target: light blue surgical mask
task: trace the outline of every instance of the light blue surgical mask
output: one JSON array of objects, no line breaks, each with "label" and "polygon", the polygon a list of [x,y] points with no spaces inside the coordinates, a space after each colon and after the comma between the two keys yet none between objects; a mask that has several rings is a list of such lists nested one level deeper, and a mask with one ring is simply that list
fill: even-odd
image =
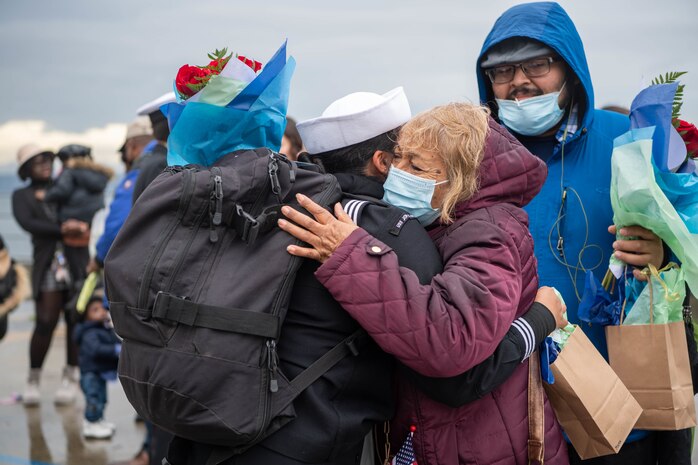
[{"label": "light blue surgical mask", "polygon": [[521,100],[516,100],[496,99],[499,109],[498,113],[500,121],[508,128],[519,134],[527,136],[534,136],[539,135],[553,128],[556,124],[560,122],[564,114],[564,110],[559,107],[558,99],[562,89],[561,87],[560,91],[546,94]]},{"label": "light blue surgical mask", "polygon": [[449,181],[445,180],[438,183],[434,180],[422,178],[392,166],[389,171],[387,178],[383,186],[384,190],[383,201],[402,209],[416,218],[424,227],[434,222],[440,214],[440,210],[432,208],[431,203],[434,191],[436,185],[442,184]]}]

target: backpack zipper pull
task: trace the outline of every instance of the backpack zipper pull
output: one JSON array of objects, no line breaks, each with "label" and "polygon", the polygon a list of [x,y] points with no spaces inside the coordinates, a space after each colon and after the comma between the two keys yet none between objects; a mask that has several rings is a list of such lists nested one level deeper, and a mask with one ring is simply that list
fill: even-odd
[{"label": "backpack zipper pull", "polygon": [[215,211],[213,218],[213,224],[216,226],[220,225],[222,221],[222,202],[223,196],[222,179],[220,175],[216,175],[214,179],[216,204]]},{"label": "backpack zipper pull", "polygon": [[266,341],[268,355],[267,360],[268,367],[270,371],[270,387],[269,385],[270,392],[274,393],[278,391],[278,380],[276,379],[276,375],[278,367],[278,355],[276,349],[276,340],[270,339]]},{"label": "backpack zipper pull", "polygon": [[212,216],[211,223],[210,240],[213,244],[218,241],[217,227],[222,223],[222,200],[223,196],[222,179],[220,175],[215,175],[214,180],[214,191],[212,192],[212,196],[215,201],[215,211]]},{"label": "backpack zipper pull", "polygon": [[278,176],[278,163],[275,157],[271,156],[269,161],[268,170],[270,178],[271,184],[271,189],[274,194],[278,197],[280,193],[281,189],[280,182]]}]

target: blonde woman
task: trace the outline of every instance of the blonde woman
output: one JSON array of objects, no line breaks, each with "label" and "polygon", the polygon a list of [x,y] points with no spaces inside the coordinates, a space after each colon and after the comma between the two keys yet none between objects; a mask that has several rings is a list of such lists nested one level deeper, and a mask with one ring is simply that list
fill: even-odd
[{"label": "blonde woman", "polygon": [[[430,377],[450,377],[461,374],[490,356],[514,320],[523,314],[534,301],[538,283],[532,240],[523,207],[538,193],[546,177],[546,166],[489,117],[484,108],[464,103],[451,103],[417,115],[401,128],[394,161],[385,183],[384,200],[411,212],[426,226],[444,261],[444,271],[422,286],[410,270],[399,267],[397,258],[390,248],[353,224],[338,205],[335,209],[336,219],[303,196],[299,200],[316,220],[287,207],[282,211],[292,222],[280,220],[281,227],[312,247],[289,246],[289,253],[323,262],[315,275],[351,315],[371,334],[378,344],[412,370]],[[415,426],[414,445],[419,464],[527,464],[528,419],[527,384],[528,366],[527,360],[498,388],[469,404],[453,408],[427,398],[408,378],[398,381],[398,408],[394,423],[395,439],[404,438],[411,424]],[[546,398],[545,407],[545,463],[568,464],[566,448],[559,425]]]}]

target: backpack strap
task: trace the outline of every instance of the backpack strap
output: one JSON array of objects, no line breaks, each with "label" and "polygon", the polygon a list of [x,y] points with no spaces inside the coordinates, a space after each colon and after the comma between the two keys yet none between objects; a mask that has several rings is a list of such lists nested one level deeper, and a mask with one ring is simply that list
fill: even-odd
[{"label": "backpack strap", "polygon": [[200,304],[161,291],[157,294],[152,313],[153,318],[172,321],[192,326],[253,335],[277,339],[280,333],[280,320],[278,316],[233,308],[227,308],[204,304]]},{"label": "backpack strap", "polygon": [[297,392],[301,392],[307,388],[340,361],[350,354],[355,356],[359,354],[359,347],[364,339],[368,337],[366,332],[362,329],[359,329],[346,338],[331,349],[302,372],[293,379],[290,384]]},{"label": "backpack strap", "polygon": [[[300,393],[313,383],[340,361],[350,354],[355,356],[359,354],[359,347],[368,336],[364,329],[359,329],[346,338],[331,349],[297,376],[290,383],[291,389],[295,389],[295,393]],[[235,449],[219,446],[215,446],[205,465],[217,465],[221,464],[238,453]],[[168,465],[169,463],[163,461],[163,465]]]}]

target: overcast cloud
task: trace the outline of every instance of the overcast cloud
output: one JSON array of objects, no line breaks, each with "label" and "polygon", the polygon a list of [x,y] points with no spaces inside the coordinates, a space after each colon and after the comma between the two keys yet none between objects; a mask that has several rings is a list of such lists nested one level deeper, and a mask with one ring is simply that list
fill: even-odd
[{"label": "overcast cloud", "polygon": [[[516,1],[379,1],[355,0],[351,2],[267,0],[246,2],[213,0],[179,2],[160,0],[105,2],[83,0],[43,1],[4,1],[0,18],[0,87],[3,91],[0,107],[0,165],[13,162],[17,147],[29,141],[52,147],[75,141],[92,144],[101,159],[117,161],[115,152],[137,107],[171,89],[174,75],[181,64],[204,64],[207,52],[222,46],[265,62],[286,37],[289,52],[298,62],[292,86],[289,114],[300,120],[317,116],[332,100],[356,90],[384,92],[403,84],[415,112],[452,100],[478,100],[474,63],[484,39],[497,17]],[[657,74],[677,70],[687,70],[683,117],[698,123],[698,63],[696,59],[698,4],[695,0],[643,1],[579,0],[560,2],[573,19],[583,39],[595,89],[597,107],[609,104],[629,106],[633,96]]]}]

